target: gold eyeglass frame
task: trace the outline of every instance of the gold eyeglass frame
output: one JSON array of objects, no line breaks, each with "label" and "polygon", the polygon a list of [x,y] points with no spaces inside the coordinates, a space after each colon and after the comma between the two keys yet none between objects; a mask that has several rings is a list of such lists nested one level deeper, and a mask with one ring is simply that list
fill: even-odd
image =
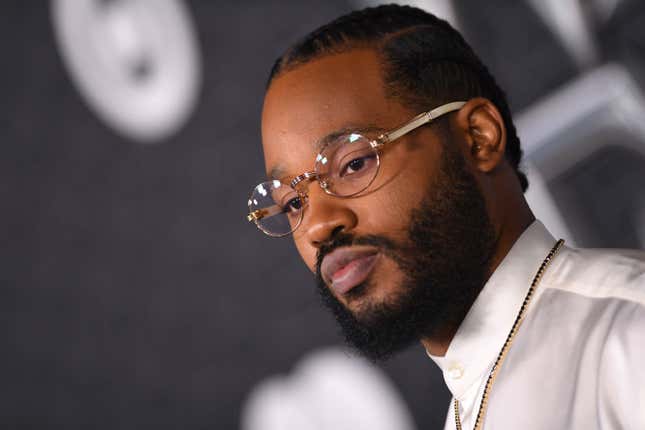
[{"label": "gold eyeglass frame", "polygon": [[[426,112],[421,113],[403,125],[389,132],[383,133],[376,138],[369,141],[371,147],[377,150],[385,144],[391,142],[420,127],[431,122],[448,113],[461,109],[467,103],[463,101],[458,101],[445,104]],[[288,185],[306,202],[307,194],[295,188],[299,183],[306,181],[317,180],[320,186],[327,194],[342,198],[348,198],[356,195],[368,188],[378,175],[378,169],[373,177],[366,186],[352,194],[343,196],[335,194],[328,189],[324,180],[320,180],[319,175],[316,171],[307,171],[295,177]],[[277,234],[269,232],[260,226],[259,221],[263,218],[278,214],[282,210],[278,207],[273,208],[264,208],[251,211],[247,216],[247,222],[255,222],[256,226],[266,234],[272,237],[284,237],[294,232],[300,225],[304,217],[304,208],[297,223],[289,232],[282,234]],[[322,148],[315,160],[317,160],[325,148]],[[380,166],[380,160],[377,168]]]}]

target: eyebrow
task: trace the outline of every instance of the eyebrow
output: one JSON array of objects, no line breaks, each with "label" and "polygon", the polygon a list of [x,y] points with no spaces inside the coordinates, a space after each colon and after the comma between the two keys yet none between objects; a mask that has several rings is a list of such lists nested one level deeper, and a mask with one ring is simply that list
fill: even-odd
[{"label": "eyebrow", "polygon": [[[359,133],[364,134],[378,132],[384,132],[386,129],[372,125],[359,127],[353,126],[344,127],[336,130],[326,135],[317,141],[312,146],[314,151],[318,152],[331,142],[343,136],[355,133]],[[267,176],[270,180],[285,178],[286,174],[286,169],[283,165],[278,164],[270,170]]]}]

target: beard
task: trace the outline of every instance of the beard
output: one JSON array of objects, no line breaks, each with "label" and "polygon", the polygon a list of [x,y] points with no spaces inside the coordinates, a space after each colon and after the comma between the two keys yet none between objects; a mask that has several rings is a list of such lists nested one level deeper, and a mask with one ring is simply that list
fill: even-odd
[{"label": "beard", "polygon": [[[369,235],[360,237],[340,232],[319,249],[316,268],[316,283],[323,302],[330,310],[339,324],[346,342],[367,358],[374,362],[386,359],[424,337],[432,338],[455,332],[486,282],[491,258],[496,244],[495,232],[487,212],[484,197],[474,177],[467,169],[462,155],[449,144],[444,144],[440,169],[419,206],[412,211],[407,240],[400,244],[384,236]],[[369,289],[378,287],[371,278],[349,291],[346,296],[348,300],[361,300],[360,305],[353,313],[335,297],[322,278],[320,269],[323,257],[340,246],[370,245],[378,248],[381,253],[395,262],[404,277],[396,292],[379,302],[369,301]]]}]

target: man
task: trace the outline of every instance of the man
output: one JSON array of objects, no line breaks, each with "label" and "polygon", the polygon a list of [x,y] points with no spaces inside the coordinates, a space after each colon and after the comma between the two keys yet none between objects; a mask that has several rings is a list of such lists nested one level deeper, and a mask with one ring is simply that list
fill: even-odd
[{"label": "man", "polygon": [[569,249],[554,239],[533,215],[523,196],[528,181],[519,169],[520,145],[504,94],[461,36],[447,23],[416,8],[391,5],[354,12],[316,30],[286,52],[274,65],[267,89],[262,120],[263,147],[269,180],[255,187],[249,201],[249,219],[270,236],[291,235],[302,258],[315,275],[321,296],[338,320],[348,341],[369,358],[382,359],[418,340],[441,369],[453,397],[445,428],[542,429],[645,428],[645,255],[637,252],[613,252]]}]

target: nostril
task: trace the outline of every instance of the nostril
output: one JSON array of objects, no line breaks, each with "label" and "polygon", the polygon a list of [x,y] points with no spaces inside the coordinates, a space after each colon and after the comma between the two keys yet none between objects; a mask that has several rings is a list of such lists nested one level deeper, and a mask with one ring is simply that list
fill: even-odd
[{"label": "nostril", "polygon": [[316,240],[312,241],[315,246],[320,248],[320,247],[330,243],[336,240],[340,236],[342,236],[345,229],[345,225],[339,225],[334,227],[326,237],[319,239],[321,240]]},{"label": "nostril", "polygon": [[330,235],[330,239],[332,239],[332,240],[338,236],[345,228],[346,227],[342,225],[338,225],[331,231]]}]

